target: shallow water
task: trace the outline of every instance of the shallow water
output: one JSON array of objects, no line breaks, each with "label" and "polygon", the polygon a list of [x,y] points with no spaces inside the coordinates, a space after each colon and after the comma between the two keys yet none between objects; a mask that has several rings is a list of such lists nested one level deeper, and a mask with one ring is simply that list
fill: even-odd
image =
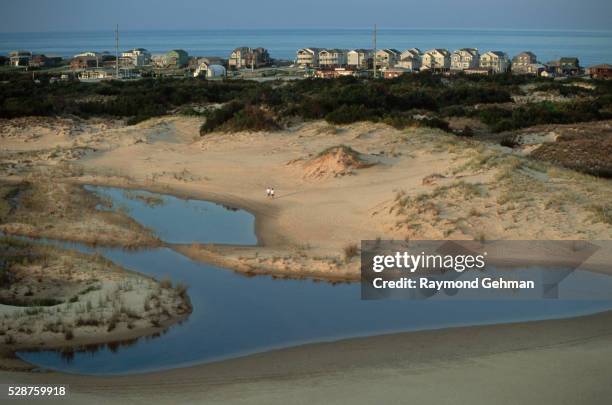
[{"label": "shallow water", "polygon": [[113,209],[122,209],[139,223],[154,230],[158,237],[167,243],[210,243],[250,245],[258,243],[254,231],[254,217],[248,212],[201,200],[185,199],[145,191],[93,186],[84,186],[88,190],[94,192],[113,203]]},{"label": "shallow water", "polygon": [[[169,329],[166,333],[155,339],[142,339],[127,347],[100,347],[95,351],[74,352],[68,356],[56,351],[19,352],[21,358],[42,367],[75,373],[94,374],[121,374],[164,369],[200,363],[309,342],[325,341],[357,336],[375,335],[391,332],[566,317],[597,312],[612,309],[612,300],[588,301],[538,300],[454,301],[433,299],[417,301],[393,300],[362,301],[358,284],[333,284],[321,282],[290,280],[276,280],[268,276],[248,277],[209,265],[193,261],[168,248],[132,252],[118,249],[94,249],[121,266],[159,278],[169,277],[172,281],[187,283],[194,310],[188,320]],[[194,209],[203,202],[191,200],[181,200],[149,193],[169,203],[152,209],[154,213],[164,211],[163,217],[172,224],[161,221],[160,234],[166,233],[167,237],[181,239],[183,226],[190,240],[242,239],[246,231],[254,242],[253,217],[244,211],[216,210],[205,204],[206,210]],[[128,203],[130,214],[157,230],[158,221],[143,201],[131,199],[124,200],[123,189],[88,187],[114,199],[116,203]],[[612,277],[585,272],[574,272],[572,286],[578,288],[579,284],[600,286],[603,291],[612,291]],[[51,242],[85,251],[94,250],[79,245]],[[173,221],[174,215],[193,220]],[[188,227],[190,223],[197,224],[197,233]],[[212,214],[217,218],[204,218]],[[235,232],[241,226],[247,227]]]}]

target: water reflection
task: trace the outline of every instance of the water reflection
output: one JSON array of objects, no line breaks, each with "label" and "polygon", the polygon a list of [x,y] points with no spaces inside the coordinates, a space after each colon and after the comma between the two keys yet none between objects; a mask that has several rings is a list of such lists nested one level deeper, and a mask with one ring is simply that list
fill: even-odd
[{"label": "water reflection", "polygon": [[127,190],[109,187],[85,186],[87,190],[95,192],[104,200],[111,200],[113,209],[122,209],[139,223],[154,230],[158,237],[165,242],[172,243],[216,243],[246,245],[253,245],[257,243],[257,239],[254,233],[254,217],[248,212],[235,208],[200,200],[184,199],[168,195],[139,190]]},{"label": "water reflection", "polygon": [[[403,301],[392,300],[364,301],[360,299],[360,285],[339,282],[328,283],[306,280],[275,279],[269,276],[250,277],[191,260],[168,248],[132,251],[120,249],[93,248],[71,243],[72,248],[101,254],[121,266],[159,279],[170,278],[174,282],[187,284],[194,311],[182,324],[171,327],[158,336],[134,340],[127,343],[118,342],[73,350],[19,352],[18,357],[41,367],[82,374],[124,374],[180,367],[305,343],[397,332],[469,325],[489,324],[577,316],[612,309],[612,302],[608,300],[555,300],[449,301],[445,300]],[[195,214],[192,209],[187,216],[190,220],[182,225],[188,234],[213,241],[222,236],[244,241],[244,235],[249,233],[249,240],[254,241],[252,216],[247,222],[243,220],[244,211],[229,211],[218,206]],[[171,212],[180,212],[179,207],[187,202],[172,202],[152,208],[133,200],[130,215],[150,220],[151,214],[174,206]],[[585,273],[586,279],[608,289],[609,284],[601,283],[600,275]],[[110,197],[122,199],[122,189],[105,189]],[[169,235],[173,236],[181,228],[164,224]],[[191,232],[189,223],[197,227],[197,235]],[[160,216],[168,221],[168,211]],[[214,220],[195,218],[215,216]]]}]

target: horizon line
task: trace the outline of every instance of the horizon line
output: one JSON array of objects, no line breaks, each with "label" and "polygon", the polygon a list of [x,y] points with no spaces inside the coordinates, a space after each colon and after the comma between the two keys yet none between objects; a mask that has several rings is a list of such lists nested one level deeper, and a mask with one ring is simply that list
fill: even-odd
[{"label": "horizon line", "polygon": [[[398,30],[413,31],[418,31],[422,30],[429,31],[445,30],[466,31],[520,31],[527,32],[531,31],[550,32],[585,32],[612,33],[612,29],[568,28],[531,28],[487,27],[382,27],[378,26],[377,31],[394,31]],[[259,27],[205,28],[171,28],[151,29],[133,28],[121,29],[121,25],[119,25],[119,30],[125,32],[178,32],[201,31],[263,31],[310,30],[314,31],[325,30],[373,30],[374,23],[371,27],[274,27],[269,28]],[[82,33],[96,33],[107,32],[107,29],[98,29],[51,30],[39,31],[24,31],[14,30],[6,31],[0,30],[0,34],[59,34]],[[110,25],[108,31],[115,31],[115,25]]]}]

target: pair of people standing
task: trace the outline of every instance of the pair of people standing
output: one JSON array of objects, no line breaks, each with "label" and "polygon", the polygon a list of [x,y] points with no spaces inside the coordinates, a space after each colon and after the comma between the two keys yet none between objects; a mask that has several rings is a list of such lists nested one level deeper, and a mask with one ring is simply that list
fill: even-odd
[{"label": "pair of people standing", "polygon": [[266,190],[267,197],[273,199],[275,196],[275,192],[274,188],[268,187]]}]

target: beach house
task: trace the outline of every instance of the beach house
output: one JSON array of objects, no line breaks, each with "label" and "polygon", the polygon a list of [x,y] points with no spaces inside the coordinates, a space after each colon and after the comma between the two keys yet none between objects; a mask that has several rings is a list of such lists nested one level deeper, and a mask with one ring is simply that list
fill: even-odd
[{"label": "beach house", "polygon": [[101,66],[100,60],[97,56],[85,55],[78,55],[71,59],[70,64],[70,68],[74,70],[79,70],[83,69],[96,68]]},{"label": "beach house", "polygon": [[78,80],[82,82],[97,82],[103,80],[107,80],[112,78],[112,73],[101,69],[91,69],[89,70],[84,70],[78,74]]},{"label": "beach house", "polygon": [[591,78],[598,79],[612,79],[612,64],[597,64],[599,65],[594,65],[587,68],[587,73]]},{"label": "beach house", "polygon": [[196,77],[200,77],[208,79],[218,78],[222,78],[226,77],[226,70],[224,66],[217,64],[209,64],[205,62],[200,62],[200,63],[195,70],[193,76]]},{"label": "beach house", "polygon": [[409,70],[410,71],[415,72],[420,70],[422,65],[421,62],[421,58],[419,57],[412,56],[408,56],[399,60],[395,66],[395,67]]},{"label": "beach house", "polygon": [[101,57],[101,53],[93,51],[85,51],[74,55],[73,57],[75,58],[80,57],[94,57],[99,58]]},{"label": "beach house", "polygon": [[543,67],[538,62],[535,54],[529,51],[524,51],[513,57],[512,62],[511,69],[512,73],[517,74],[538,74],[538,72]]},{"label": "beach house", "polygon": [[472,48],[463,48],[454,51],[451,55],[451,70],[460,70],[462,71],[468,69],[478,68],[480,61],[480,57],[478,49]]},{"label": "beach house", "polygon": [[350,77],[365,78],[369,75],[366,70],[346,67],[339,67],[331,68],[325,67],[321,67],[314,70],[312,73],[311,77],[326,79],[331,79],[350,76]]},{"label": "beach house", "polygon": [[400,53],[400,61],[405,59],[414,58],[418,59],[420,62],[423,56],[423,51],[422,51],[418,48],[409,48],[411,49],[406,49],[404,52]]},{"label": "beach house", "polygon": [[322,67],[333,68],[346,66],[347,62],[347,57],[348,51],[345,49],[324,49],[319,52],[319,65]]},{"label": "beach house", "polygon": [[423,52],[418,48],[411,48],[404,51],[400,54],[400,59],[398,63],[404,60],[412,59],[417,60],[419,64],[419,68],[422,61]]},{"label": "beach house", "polygon": [[175,49],[166,53],[163,58],[163,63],[165,67],[170,68],[179,68],[183,67],[187,65],[189,60],[189,57],[187,52],[181,49]]},{"label": "beach house", "polygon": [[11,51],[9,54],[9,64],[12,66],[28,66],[31,58],[32,58],[32,54],[30,51],[19,50],[15,51]]},{"label": "beach house", "polygon": [[315,67],[319,66],[319,53],[324,49],[320,48],[302,48],[297,51],[296,64],[301,67]]},{"label": "beach house", "polygon": [[376,65],[378,69],[394,67],[400,59],[401,52],[396,49],[390,48],[382,49],[377,51],[375,55]]},{"label": "beach house", "polygon": [[205,63],[209,65],[218,65],[225,66],[227,63],[227,61],[220,57],[212,56],[205,56],[197,58],[197,64]]},{"label": "beach house", "polygon": [[396,67],[407,69],[411,71],[416,71],[420,70],[422,63],[422,56],[423,54],[421,50],[417,48],[413,48],[403,51],[400,55],[400,60],[396,63]]},{"label": "beach house", "polygon": [[423,52],[418,48],[411,48],[404,51],[400,54],[400,60],[403,59],[410,57],[416,57],[421,58],[423,54]]},{"label": "beach house", "polygon": [[367,49],[353,49],[347,53],[347,65],[354,68],[361,69],[368,69],[372,67],[373,61],[373,50]]},{"label": "beach house", "polygon": [[579,59],[575,57],[563,57],[558,60],[549,62],[546,64],[552,73],[557,76],[574,76],[579,74],[583,71],[579,63]]},{"label": "beach house", "polygon": [[489,51],[481,55],[480,60],[480,69],[488,69],[494,73],[500,73],[507,72],[510,67],[510,61],[508,56],[506,53],[499,51]]},{"label": "beach house", "polygon": [[151,58],[151,65],[157,68],[163,68],[165,64],[165,55],[161,54],[153,54]]},{"label": "beach house", "polygon": [[127,66],[129,65],[137,67],[146,66],[151,64],[151,53],[143,48],[135,48],[129,51],[122,52],[120,60],[120,64]]},{"label": "beach house", "polygon": [[29,62],[29,67],[45,68],[57,66],[64,60],[60,57],[48,57],[42,54],[40,55],[33,55]]},{"label": "beach house", "polygon": [[256,48],[244,47],[240,47],[234,49],[230,55],[228,63],[230,69],[258,68],[269,65],[271,60],[267,49],[260,47]]},{"label": "beach house", "polygon": [[450,69],[451,63],[451,55],[449,51],[445,49],[440,48],[437,48],[426,51],[423,55],[422,60],[422,69],[441,70],[446,70]]},{"label": "beach house", "polygon": [[382,71],[382,75],[384,79],[393,79],[398,77],[404,74],[409,73],[412,71],[409,69],[404,68],[400,67],[391,67],[389,68],[383,68]]}]

